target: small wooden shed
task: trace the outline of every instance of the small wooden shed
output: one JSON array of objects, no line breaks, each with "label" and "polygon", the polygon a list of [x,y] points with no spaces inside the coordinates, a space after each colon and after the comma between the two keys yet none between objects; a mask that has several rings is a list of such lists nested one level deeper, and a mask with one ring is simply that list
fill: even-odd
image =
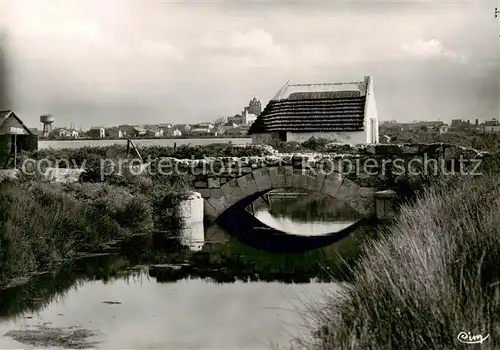
[{"label": "small wooden shed", "polygon": [[38,136],[33,133],[12,110],[7,110],[3,111],[0,111],[0,167],[5,168],[9,167],[10,161],[14,159],[16,154],[21,151],[33,151],[38,149]]}]

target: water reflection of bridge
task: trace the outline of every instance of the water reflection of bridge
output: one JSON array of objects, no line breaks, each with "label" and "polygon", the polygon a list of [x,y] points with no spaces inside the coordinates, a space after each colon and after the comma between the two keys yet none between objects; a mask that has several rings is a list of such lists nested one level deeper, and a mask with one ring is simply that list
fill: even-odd
[{"label": "water reflection of bridge", "polygon": [[[226,232],[236,237],[245,244],[271,252],[291,253],[304,251],[323,247],[346,237],[364,223],[363,216],[345,203],[327,195],[289,189],[277,189],[248,200],[250,203],[232,208],[223,215],[218,225],[201,227],[198,236],[203,236],[206,243],[222,243],[230,238]],[[202,245],[198,244],[196,251],[202,249]],[[236,226],[227,228],[232,223]],[[187,228],[192,231],[195,226]]]}]

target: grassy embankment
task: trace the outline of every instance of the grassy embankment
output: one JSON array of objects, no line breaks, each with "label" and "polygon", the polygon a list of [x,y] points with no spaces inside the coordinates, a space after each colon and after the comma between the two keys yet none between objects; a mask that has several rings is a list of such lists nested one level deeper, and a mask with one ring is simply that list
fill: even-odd
[{"label": "grassy embankment", "polygon": [[146,177],[130,176],[125,183],[118,184],[105,182],[65,184],[55,184],[42,181],[6,182],[0,185],[0,285],[11,279],[49,268],[55,263],[76,257],[83,252],[96,251],[102,244],[135,234],[147,232],[154,228],[159,229],[171,229],[178,225],[175,208],[185,192],[181,180],[156,182]]},{"label": "grassy embankment", "polygon": [[491,335],[481,348],[498,348],[500,341],[500,292],[499,288],[500,244],[500,177],[496,175],[485,175],[479,178],[461,177],[437,182],[416,198],[414,202],[402,206],[397,221],[383,232],[381,238],[365,246],[363,254],[354,271],[355,278],[349,288],[342,293],[329,296],[327,304],[311,306],[309,317],[314,331],[310,339],[299,341],[308,348],[329,349],[390,349],[453,349],[461,345],[456,338],[460,332],[469,332],[473,335]]},{"label": "grassy embankment", "polygon": [[[37,160],[48,159],[53,165],[56,160],[66,160],[78,167],[84,166],[88,170],[77,184],[48,183],[39,177],[23,177],[17,181],[0,183],[0,286],[13,278],[21,277],[49,268],[56,263],[79,256],[82,252],[95,251],[106,242],[118,240],[133,234],[148,232],[153,229],[160,230],[174,230],[180,223],[177,217],[177,206],[186,192],[186,180],[181,176],[165,176],[150,174],[133,175],[125,171],[122,176],[112,175],[101,178],[100,169],[100,159],[118,159],[126,157],[126,146],[112,146],[108,147],[90,147],[78,149],[40,150],[31,154],[23,154],[17,164],[22,164],[23,159],[29,158]],[[213,145],[204,147],[180,147],[175,150],[171,147],[145,147],[140,149],[143,157],[159,158],[164,157],[189,158],[202,158],[206,156],[236,156],[261,154],[262,150],[258,148],[239,148],[226,145]]]}]

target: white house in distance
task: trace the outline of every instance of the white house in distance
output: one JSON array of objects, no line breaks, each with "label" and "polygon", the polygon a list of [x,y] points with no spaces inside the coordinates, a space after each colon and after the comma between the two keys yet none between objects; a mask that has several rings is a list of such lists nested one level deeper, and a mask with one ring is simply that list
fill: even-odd
[{"label": "white house in distance", "polygon": [[91,127],[87,132],[87,136],[93,138],[105,138],[106,134],[105,129],[104,127]]},{"label": "white house in distance", "polygon": [[267,143],[274,139],[289,141],[304,142],[312,137],[329,139],[333,142],[353,144],[378,143],[379,135],[379,125],[373,87],[373,78],[367,75],[362,81],[339,83],[311,84],[285,84],[268,104],[262,113],[250,127],[249,132],[253,139],[253,143]]},{"label": "white house in distance", "polygon": [[254,114],[249,112],[248,109],[244,109],[242,116],[244,120],[246,125],[252,125],[256,120],[258,116],[259,115]]},{"label": "white house in distance", "polygon": [[124,136],[123,130],[118,127],[110,127],[112,128],[107,128],[105,131],[105,136],[111,138],[123,138]]},{"label": "white house in distance", "polygon": [[79,133],[77,130],[69,128],[56,128],[58,129],[54,129],[51,133],[52,136],[56,138],[63,138],[78,139],[79,137]]}]

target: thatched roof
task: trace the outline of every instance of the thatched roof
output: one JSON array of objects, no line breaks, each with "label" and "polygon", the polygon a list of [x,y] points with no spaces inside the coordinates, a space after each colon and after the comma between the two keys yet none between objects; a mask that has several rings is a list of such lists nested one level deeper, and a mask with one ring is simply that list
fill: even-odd
[{"label": "thatched roof", "polygon": [[316,84],[285,85],[268,104],[262,113],[251,126],[248,134],[283,131],[300,132],[339,131],[362,131],[364,127],[364,112],[366,96],[366,84],[362,82],[352,82],[354,83]]},{"label": "thatched roof", "polygon": [[[332,131],[360,131],[364,129],[364,114],[366,95],[361,91],[307,91],[303,92],[294,92],[287,95],[287,98],[276,100],[271,100],[262,113],[252,125],[249,131],[249,134],[280,131],[305,132]],[[282,96],[284,92],[280,92]]]}]

